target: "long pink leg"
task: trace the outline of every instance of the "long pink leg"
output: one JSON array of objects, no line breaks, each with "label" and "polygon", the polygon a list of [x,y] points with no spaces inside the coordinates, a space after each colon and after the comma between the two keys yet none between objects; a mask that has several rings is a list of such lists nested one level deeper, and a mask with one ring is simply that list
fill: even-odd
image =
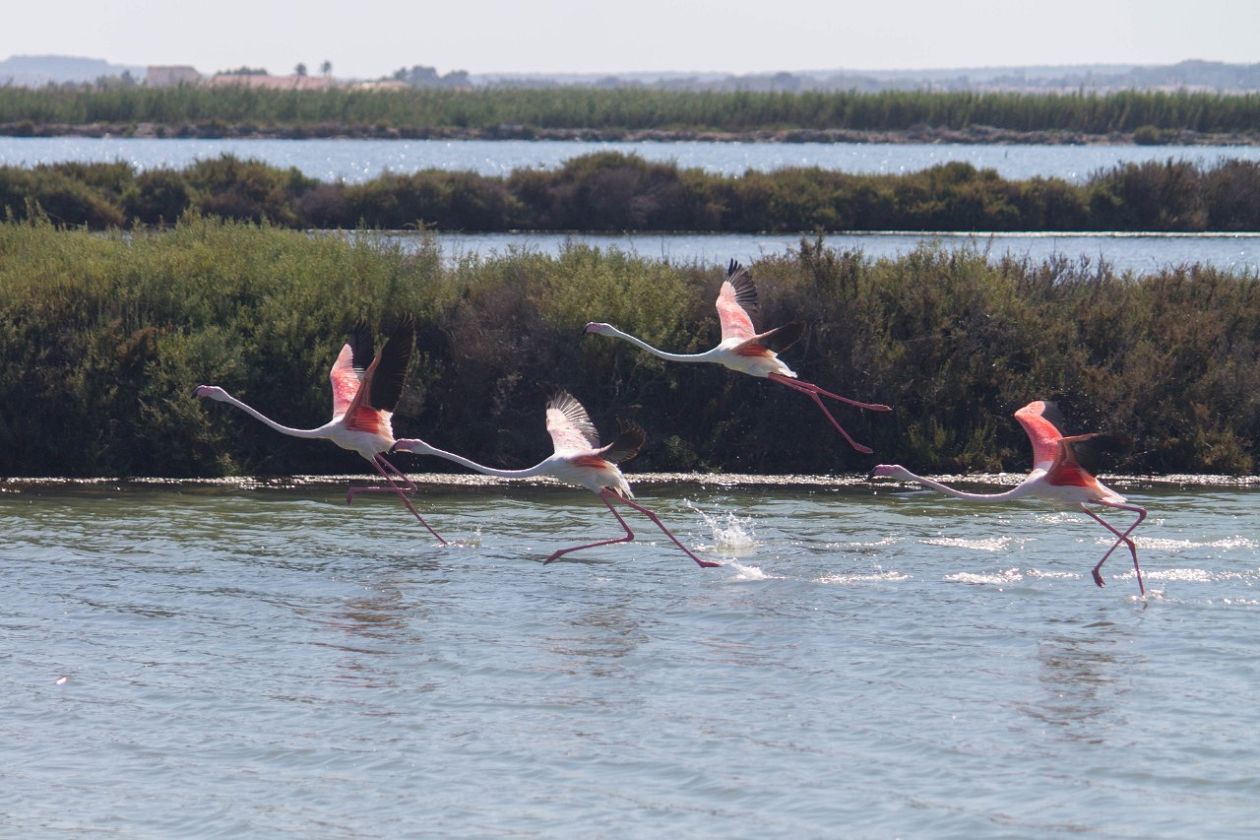
[{"label": "long pink leg", "polygon": [[[619,501],[632,507],[645,515],[689,557],[695,561],[700,567],[705,568],[717,567],[722,565],[716,562],[704,560],[698,557],[684,545],[679,540],[659,519],[653,512],[629,499],[617,496],[613,496]],[[606,497],[605,502],[611,507]]]},{"label": "long pink leg", "polygon": [[559,550],[550,555],[543,564],[549,564],[566,554],[588,548],[617,543],[632,541],[634,538],[634,534],[624,519],[615,509],[608,498],[608,490],[598,494],[623,527],[626,533],[624,537],[609,539]]},{"label": "long pink leg", "polygon": [[1128,505],[1112,502],[1100,501],[1096,503],[1113,508],[1130,511],[1138,514],[1137,519],[1122,533],[1082,503],[1081,509],[1117,536],[1117,540],[1093,569],[1092,574],[1096,585],[1100,587],[1104,586],[1104,582],[1100,572],[1102,566],[1114,550],[1124,541],[1131,553],[1134,567],[1141,595],[1145,594],[1144,584],[1137,556],[1136,547],[1128,535],[1147,517],[1147,510],[1138,506]]},{"label": "long pink leg", "polygon": [[355,496],[366,493],[378,493],[397,494],[400,490],[410,495],[418,492],[419,488],[408,476],[400,471],[386,459],[378,455],[386,468],[394,475],[403,480],[400,488],[393,487],[365,486],[356,487],[352,484],[347,487],[347,504],[351,504]]},{"label": "long pink leg", "polygon": [[883,404],[860,402],[828,391],[813,383],[796,380],[777,374],[771,374],[771,378],[781,379],[794,384],[805,390],[863,409],[880,412],[888,412],[892,410],[890,406]]},{"label": "long pink leg", "polygon": [[769,374],[772,380],[799,392],[804,393],[814,401],[831,423],[840,433],[853,449],[865,454],[874,453],[871,448],[856,442],[834,417],[819,397],[817,387],[807,383],[802,383],[787,377],[777,374]]},{"label": "long pink leg", "polygon": [[[376,470],[388,482],[389,488],[375,487],[349,487],[347,494],[347,502],[351,503],[354,496],[363,493],[394,493],[423,526],[444,546],[449,544],[422,518],[406,494],[416,492],[419,488],[406,476],[379,454],[370,460]],[[406,487],[400,487],[382,465],[402,478],[406,483]]]}]

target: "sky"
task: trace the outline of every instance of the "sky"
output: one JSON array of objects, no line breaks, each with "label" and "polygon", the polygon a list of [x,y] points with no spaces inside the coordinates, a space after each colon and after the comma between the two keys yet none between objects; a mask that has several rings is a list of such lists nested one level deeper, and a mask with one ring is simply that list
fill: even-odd
[{"label": "sky", "polygon": [[163,0],[4,0],[4,25],[0,29],[0,59],[15,55],[76,55],[129,65],[190,64],[205,74],[246,65],[283,75],[302,62],[313,72],[326,60],[338,77],[377,78],[416,64],[477,73],[761,72],[828,69],[873,70],[1080,64],[1168,64],[1191,58],[1241,63],[1260,63],[1260,3],[1253,0],[1054,0],[876,0],[860,4],[833,0],[638,0],[614,3],[597,0],[301,0],[207,0],[191,3]]}]

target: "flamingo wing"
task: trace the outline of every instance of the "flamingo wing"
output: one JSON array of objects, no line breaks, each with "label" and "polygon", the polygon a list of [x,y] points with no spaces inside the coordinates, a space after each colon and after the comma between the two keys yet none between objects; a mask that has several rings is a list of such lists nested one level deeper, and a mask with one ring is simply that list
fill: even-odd
[{"label": "flamingo wing", "polygon": [[1092,471],[1079,460],[1082,454],[1078,446],[1101,436],[1097,433],[1059,438],[1056,456],[1048,470],[1047,478],[1051,484],[1090,487],[1096,484]]},{"label": "flamingo wing", "polygon": [[716,304],[721,325],[722,341],[732,338],[751,339],[757,334],[751,316],[756,313],[758,306],[756,288],[747,269],[732,259],[728,267],[727,277],[722,285]]},{"label": "flamingo wing", "polygon": [[392,437],[391,417],[401,393],[414,344],[414,323],[409,317],[401,323],[363,373],[361,386],[347,409],[345,424],[348,429],[370,432]]},{"label": "flamingo wing", "polygon": [[600,445],[597,431],[586,410],[572,395],[564,391],[558,391],[548,401],[546,411],[546,426],[556,453],[576,452],[598,449]]},{"label": "flamingo wing", "polygon": [[1060,443],[1064,436],[1055,421],[1062,423],[1061,415],[1054,403],[1046,401],[1035,401],[1018,410],[1014,415],[1023,427],[1029,438],[1033,448],[1034,458],[1034,467],[1048,469],[1059,459],[1063,450]]},{"label": "flamingo wing", "polygon": [[360,322],[353,330],[350,339],[342,348],[330,372],[333,397],[333,418],[344,416],[359,391],[366,371],[374,356],[372,333],[365,323]]},{"label": "flamingo wing", "polygon": [[371,380],[370,401],[373,408],[393,413],[401,395],[415,342],[415,320],[407,316],[395,329],[382,349],[381,356]]},{"label": "flamingo wing", "polygon": [[642,428],[631,422],[624,422],[621,427],[618,437],[600,450],[600,455],[606,460],[613,463],[622,463],[635,457],[644,444],[646,436]]},{"label": "flamingo wing", "polygon": [[743,355],[761,355],[768,350],[778,355],[801,339],[805,330],[805,322],[792,322],[780,327],[753,336],[734,348],[734,352]]}]

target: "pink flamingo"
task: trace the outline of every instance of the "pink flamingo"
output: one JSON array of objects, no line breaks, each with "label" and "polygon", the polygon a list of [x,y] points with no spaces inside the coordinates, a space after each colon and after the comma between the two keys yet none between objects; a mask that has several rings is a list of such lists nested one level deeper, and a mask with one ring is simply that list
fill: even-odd
[{"label": "pink flamingo", "polygon": [[825,390],[814,384],[799,380],[796,373],[776,355],[800,339],[806,326],[801,322],[795,322],[758,334],[751,318],[757,310],[757,292],[749,271],[732,259],[716,302],[721,325],[721,342],[712,349],[698,354],[680,354],[663,351],[606,323],[592,322],[585,325],[584,332],[619,338],[665,360],[686,363],[715,363],[738,372],[769,379],[807,395],[816,403],[831,423],[854,449],[869,455],[873,450],[855,441],[839,423],[824,404],[822,396],[868,410],[886,412],[892,410],[887,405],[859,402]]},{"label": "pink flamingo", "polygon": [[[1129,536],[1148,514],[1144,508],[1126,503],[1125,497],[1104,485],[1079,463],[1075,446],[1100,435],[1094,434],[1064,436],[1058,428],[1062,423],[1054,402],[1034,401],[1013,414],[1029,436],[1034,452],[1034,467],[1026,479],[1011,490],[993,495],[963,492],[910,472],[900,465],[878,465],[870,473],[867,479],[886,478],[913,481],[958,498],[978,502],[1001,502],[1028,497],[1075,504],[1118,538],[1092,570],[1094,582],[1100,587],[1105,584],[1099,569],[1122,541],[1130,551],[1141,595],[1145,591],[1135,545]],[[1122,533],[1089,508],[1090,504],[1137,513],[1137,519]]]},{"label": "pink flamingo", "polygon": [[585,408],[568,392],[558,391],[549,399],[546,409],[546,427],[554,446],[554,453],[535,466],[518,470],[496,469],[479,464],[461,456],[434,447],[419,439],[399,439],[391,450],[441,457],[486,475],[508,478],[550,476],[563,482],[585,487],[598,495],[625,530],[625,536],[580,545],[555,551],[543,562],[550,563],[566,554],[584,549],[634,540],[634,534],[613,503],[620,502],[644,514],[689,557],[702,567],[715,567],[721,564],[701,559],[689,550],[652,512],[633,501],[633,494],[617,463],[634,458],[645,441],[644,431],[636,425],[626,424],[613,443],[601,446],[598,434]]},{"label": "pink flamingo", "polygon": [[406,495],[417,491],[418,487],[383,456],[394,444],[391,418],[402,391],[414,344],[414,321],[408,317],[395,330],[379,353],[374,355],[372,333],[366,325],[356,326],[349,341],[341,350],[330,372],[333,397],[333,418],[327,423],[315,429],[298,429],[279,424],[217,386],[199,385],[195,390],[196,396],[233,405],[280,433],[301,438],[330,440],[342,448],[360,453],[384,478],[388,487],[350,487],[347,492],[348,504],[360,493],[395,493],[415,517],[444,546],[447,542],[423,519]]}]

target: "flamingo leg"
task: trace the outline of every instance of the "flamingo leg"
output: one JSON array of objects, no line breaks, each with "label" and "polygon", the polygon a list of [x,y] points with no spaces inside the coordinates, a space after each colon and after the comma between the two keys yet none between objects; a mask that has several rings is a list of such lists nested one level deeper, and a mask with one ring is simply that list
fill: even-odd
[{"label": "flamingo leg", "polygon": [[1117,509],[1138,513],[1137,519],[1122,533],[1093,511],[1086,507],[1083,502],[1080,506],[1082,510],[1118,537],[1116,541],[1092,570],[1093,577],[1096,585],[1100,587],[1104,586],[1104,582],[1100,572],[1102,566],[1111,554],[1122,542],[1126,544],[1130,551],[1141,595],[1145,594],[1144,584],[1137,556],[1136,547],[1129,535],[1147,517],[1147,510],[1138,506],[1121,504],[1113,502],[1099,501],[1098,504]]},{"label": "flamingo leg", "polygon": [[[369,460],[377,471],[385,480],[389,484],[389,488],[375,487],[352,487],[347,490],[347,503],[352,502],[353,496],[363,493],[394,493],[422,525],[444,546],[448,544],[422,517],[406,495],[415,492],[419,489],[409,478],[390,463],[382,455],[378,454]],[[399,486],[386,470],[386,467],[405,481],[405,486]]]},{"label": "flamingo leg", "polygon": [[357,487],[352,484],[347,487],[347,504],[351,504],[355,496],[366,493],[380,493],[397,494],[400,490],[410,495],[418,492],[419,488],[410,478],[400,471],[386,459],[382,459],[385,467],[396,476],[402,479],[402,486],[397,488],[390,486],[383,487],[377,486],[365,486]]},{"label": "flamingo leg", "polygon": [[634,540],[634,534],[624,519],[613,506],[608,498],[608,491],[600,493],[600,497],[622,526],[626,532],[626,536],[576,546],[556,551],[544,561],[544,565],[549,564],[566,554],[580,550],[599,546],[630,541]]},{"label": "flamingo leg", "polygon": [[[637,510],[645,515],[689,557],[697,563],[702,568],[719,567],[720,563],[701,559],[691,551],[665,526],[653,512],[629,499],[617,496],[613,496],[619,501]],[[612,506],[606,496],[605,501],[612,510]]]},{"label": "flamingo leg", "polygon": [[[853,449],[864,454],[870,454],[874,452],[871,448],[857,442],[851,436],[834,417],[819,396],[820,389],[811,383],[803,383],[778,374],[769,374],[770,379],[792,389],[805,394],[817,405],[827,418]],[[868,404],[857,403],[840,397],[843,401],[864,407],[869,407]],[[882,409],[887,410],[886,405]]]}]

